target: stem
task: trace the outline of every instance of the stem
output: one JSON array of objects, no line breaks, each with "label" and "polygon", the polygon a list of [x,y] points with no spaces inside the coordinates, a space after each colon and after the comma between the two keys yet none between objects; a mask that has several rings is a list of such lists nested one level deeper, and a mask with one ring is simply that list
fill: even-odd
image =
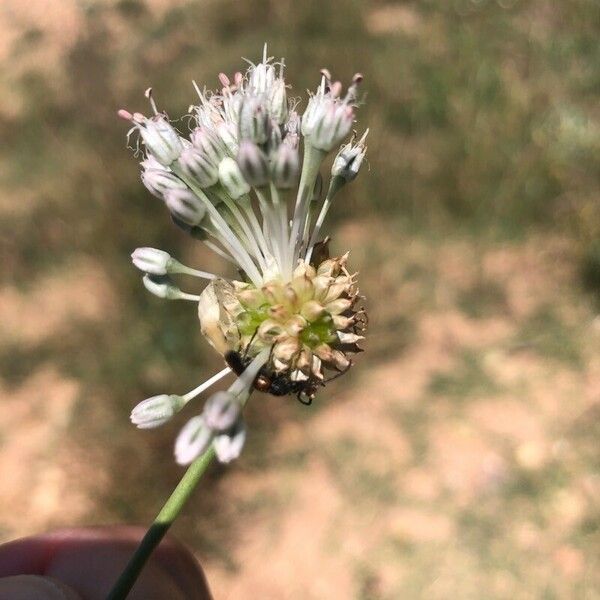
[{"label": "stem", "polygon": [[123,600],[127,597],[149,558],[179,514],[215,455],[212,445],[210,448],[190,465],[175,489],[160,511],[109,594],[106,600]]}]

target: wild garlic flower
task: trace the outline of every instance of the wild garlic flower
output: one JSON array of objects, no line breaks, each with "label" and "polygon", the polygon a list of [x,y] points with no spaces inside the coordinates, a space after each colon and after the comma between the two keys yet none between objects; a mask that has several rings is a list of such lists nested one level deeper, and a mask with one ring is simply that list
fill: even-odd
[{"label": "wild garlic flower", "polygon": [[[132,263],[144,273],[143,285],[157,297],[197,302],[201,333],[225,359],[227,367],[184,396],[163,394],[145,400],[133,409],[130,420],[141,429],[163,425],[189,402],[231,372],[238,376],[228,390],[217,392],[208,399],[201,414],[192,418],[181,431],[174,446],[177,462],[190,463],[212,445],[219,460],[226,463],[240,455],[246,436],[241,410],[254,388],[278,396],[292,395],[308,405],[327,381],[349,370],[367,324],[355,275],[348,270],[348,254],[329,258],[329,238],[321,239],[321,229],[335,194],[356,177],[365,156],[367,131],[359,140],[340,145],[352,130],[360,75],[356,75],[344,96],[341,85],[323,69],[319,86],[301,116],[294,101],[288,100],[288,87],[284,79],[284,60],[277,63],[267,56],[265,47],[262,61],[233,76],[219,75],[221,90],[213,93],[194,85],[200,101],[190,108],[189,121],[195,126],[186,139],[163,113],[159,113],[150,88],[146,93],[154,115],[150,117],[124,110],[118,111],[139,135],[138,150],[143,153],[141,179],[150,193],[162,200],[174,223],[236,267],[238,277],[229,278],[184,266],[165,251],[146,247],[133,251]],[[200,296],[182,291],[170,276],[189,275],[209,281]],[[321,165],[328,153],[340,147],[334,159],[326,194],[322,197]]]}]

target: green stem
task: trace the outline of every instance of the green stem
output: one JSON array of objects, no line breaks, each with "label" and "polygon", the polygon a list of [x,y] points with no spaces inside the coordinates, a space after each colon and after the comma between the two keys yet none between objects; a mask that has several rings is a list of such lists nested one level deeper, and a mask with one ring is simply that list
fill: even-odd
[{"label": "green stem", "polygon": [[124,600],[131,590],[149,558],[179,514],[215,455],[212,445],[210,448],[190,465],[177,486],[160,511],[109,594],[106,600]]}]

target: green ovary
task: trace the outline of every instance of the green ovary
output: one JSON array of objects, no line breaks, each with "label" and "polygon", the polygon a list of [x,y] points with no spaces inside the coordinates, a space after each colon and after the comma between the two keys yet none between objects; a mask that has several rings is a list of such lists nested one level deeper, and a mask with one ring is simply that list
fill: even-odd
[{"label": "green ovary", "polygon": [[[337,339],[336,330],[331,317],[329,314],[324,314],[316,320],[310,323],[299,333],[299,338],[308,348],[313,349],[321,344],[331,343]],[[269,316],[269,305],[265,304],[257,309],[247,310],[237,317],[237,326],[242,337],[252,337],[260,326]]]}]

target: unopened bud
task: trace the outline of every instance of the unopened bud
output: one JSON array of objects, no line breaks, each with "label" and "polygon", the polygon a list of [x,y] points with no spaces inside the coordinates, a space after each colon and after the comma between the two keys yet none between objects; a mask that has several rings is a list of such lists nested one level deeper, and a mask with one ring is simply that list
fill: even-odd
[{"label": "unopened bud", "polygon": [[236,161],[231,158],[226,158],[219,164],[219,180],[233,199],[237,199],[250,191],[250,187],[244,178]]},{"label": "unopened bud", "polygon": [[257,144],[264,144],[269,139],[270,133],[270,119],[268,111],[259,98],[252,96],[246,96],[242,104],[239,115],[239,140],[251,140]]},{"label": "unopened bud", "polygon": [[296,183],[298,178],[300,165],[298,150],[285,143],[280,145],[272,159],[271,168],[271,175],[274,185],[279,189],[291,189]]},{"label": "unopened bud", "polygon": [[228,149],[221,137],[206,127],[197,127],[190,135],[190,139],[193,145],[206,155],[206,157],[213,163],[217,165],[228,155]]},{"label": "unopened bud", "polygon": [[147,247],[144,247],[135,249],[131,256],[133,264],[142,271],[154,275],[165,275],[168,273],[170,264],[173,260],[168,253],[159,249]]},{"label": "unopened bud", "polygon": [[269,103],[269,108],[272,119],[274,119],[278,125],[283,125],[286,121],[288,114],[288,107],[286,89],[285,83],[283,79],[276,79],[274,82],[270,92]]},{"label": "unopened bud", "polygon": [[254,143],[248,140],[241,140],[237,157],[237,163],[244,178],[249,185],[256,187],[261,187],[267,184],[269,177],[268,159],[262,150]]},{"label": "unopened bud", "polygon": [[133,121],[137,126],[140,132],[140,135],[149,152],[164,166],[168,166],[177,159],[183,148],[182,142],[177,132],[163,116],[157,115],[148,119],[136,113],[133,117]]},{"label": "unopened bud", "polygon": [[141,429],[148,429],[157,427],[162,425],[171,419],[185,404],[185,400],[182,396],[162,394],[147,399],[139,403],[131,412],[130,419],[132,423]]},{"label": "unopened bud", "polygon": [[165,202],[169,210],[175,217],[192,226],[198,226],[203,219],[206,213],[206,207],[201,199],[190,190],[171,190],[165,196]]},{"label": "unopened bud", "polygon": [[153,195],[162,200],[167,191],[175,189],[187,189],[186,184],[173,174],[161,168],[147,168],[141,174],[141,178],[144,185]]},{"label": "unopened bud", "polygon": [[249,72],[248,89],[255,94],[264,94],[269,92],[275,81],[276,74],[274,66],[266,62],[262,62],[250,68]]},{"label": "unopened bud", "polygon": [[217,164],[210,159],[207,154],[193,146],[183,150],[177,162],[183,173],[196,182],[200,188],[207,188],[218,182],[218,169]]},{"label": "unopened bud", "polygon": [[181,430],[176,440],[175,447],[175,457],[178,464],[183,465],[189,464],[208,449],[213,438],[213,433],[205,424],[202,415],[191,418]]},{"label": "unopened bud", "polygon": [[206,424],[211,430],[218,432],[223,432],[229,430],[237,420],[241,410],[241,406],[240,402],[236,396],[230,392],[224,391],[219,391],[212,395],[206,402],[203,413],[203,417]]},{"label": "unopened bud", "polygon": [[213,446],[218,459],[222,463],[228,463],[238,458],[240,455],[246,440],[246,429],[242,419],[238,419],[233,428],[229,432],[221,434],[215,437],[213,442]]},{"label": "unopened bud", "polygon": [[184,299],[187,295],[178,288],[168,276],[164,275],[157,275],[145,274],[142,280],[144,287],[152,294],[160,298],[172,300],[180,299]]}]

